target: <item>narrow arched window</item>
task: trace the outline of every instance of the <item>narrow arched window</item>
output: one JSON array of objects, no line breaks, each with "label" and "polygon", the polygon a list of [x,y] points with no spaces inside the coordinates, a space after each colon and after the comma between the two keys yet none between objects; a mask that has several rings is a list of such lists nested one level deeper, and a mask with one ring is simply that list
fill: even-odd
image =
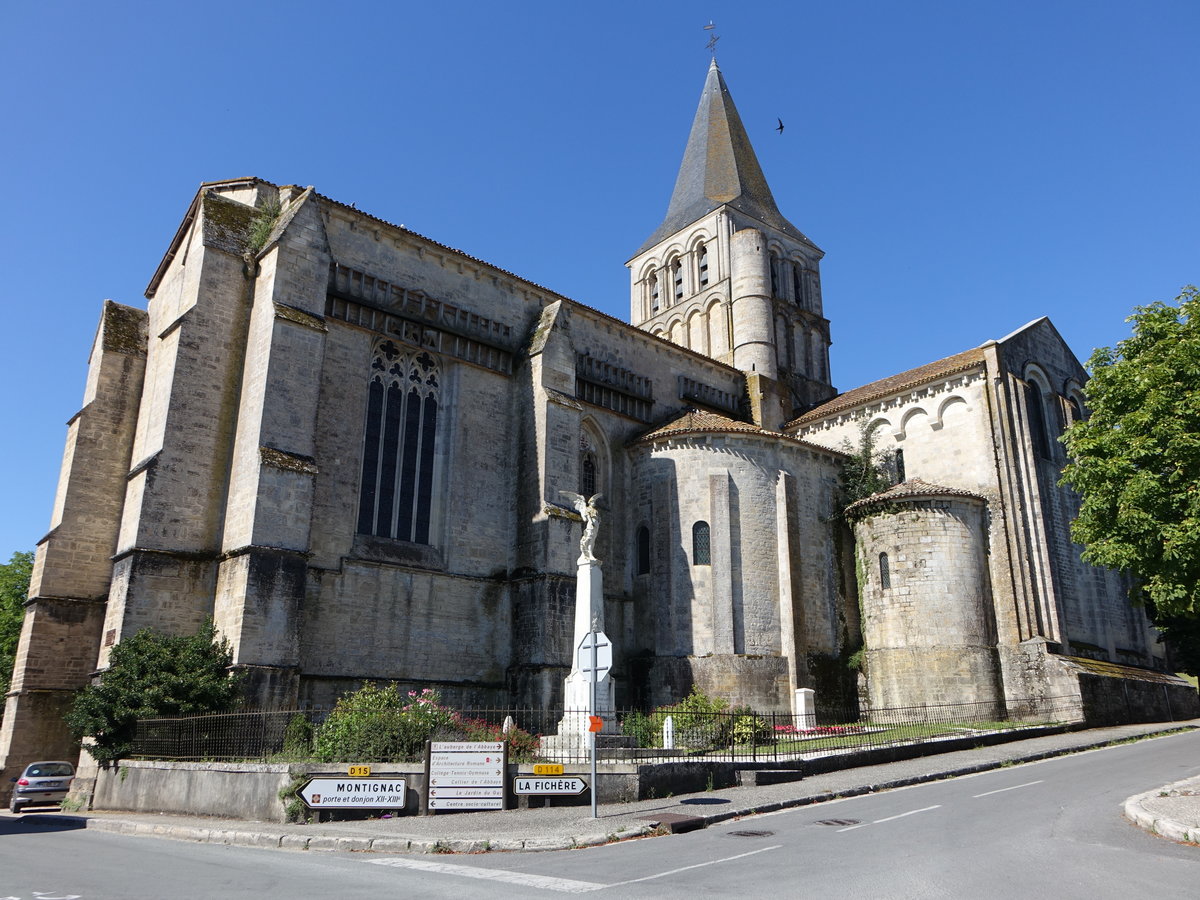
[{"label": "narrow arched window", "polygon": [[772,253],[769,258],[771,290],[773,296],[778,297],[780,293],[779,278],[779,260],[777,256]]},{"label": "narrow arched window", "polygon": [[658,313],[660,306],[660,297],[659,280],[656,272],[650,275],[650,290],[651,314]]},{"label": "narrow arched window", "polygon": [[644,525],[638,528],[637,535],[636,560],[637,561],[636,574],[641,575],[649,574],[650,570],[650,532],[648,527]]},{"label": "narrow arched window", "polygon": [[803,278],[801,265],[795,262],[792,266],[792,276],[793,298],[796,305],[803,306]]},{"label": "narrow arched window", "polygon": [[677,258],[672,264],[671,269],[674,288],[674,299],[677,302],[683,298],[684,291],[683,284],[683,269],[680,261]]},{"label": "narrow arched window", "polygon": [[692,527],[692,538],[693,544],[692,549],[693,565],[710,565],[710,531],[708,523],[699,520]]},{"label": "narrow arched window", "polygon": [[1048,459],[1052,457],[1049,445],[1048,432],[1041,390],[1036,382],[1030,381],[1024,385],[1024,396],[1030,436],[1034,451],[1037,455]]},{"label": "narrow arched window", "polygon": [[879,576],[881,589],[885,590],[891,588],[889,561],[887,553],[880,553],[878,558],[879,566]]},{"label": "narrow arched window", "polygon": [[898,448],[894,453],[896,476],[897,483],[901,483],[906,480],[906,476],[904,456],[904,451]]},{"label": "narrow arched window", "polygon": [[698,263],[699,285],[702,287],[708,286],[709,281],[708,254],[707,245],[701,244],[698,248]]},{"label": "narrow arched window", "polygon": [[585,497],[590,497],[597,492],[597,468],[594,456],[590,453],[586,453],[582,460],[581,468],[580,491]]},{"label": "narrow arched window", "polygon": [[419,543],[429,543],[440,381],[439,362],[425,351],[405,352],[392,340],[380,340],[372,355],[360,489],[357,531],[364,534]]},{"label": "narrow arched window", "polygon": [[1077,397],[1071,396],[1068,400],[1068,407],[1071,425],[1084,419],[1084,413],[1082,405]]}]

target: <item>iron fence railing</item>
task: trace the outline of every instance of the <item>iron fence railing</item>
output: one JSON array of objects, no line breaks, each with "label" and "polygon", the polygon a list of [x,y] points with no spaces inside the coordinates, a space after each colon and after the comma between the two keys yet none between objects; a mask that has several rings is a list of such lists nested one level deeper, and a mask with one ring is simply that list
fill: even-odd
[{"label": "iron fence railing", "polygon": [[[719,712],[659,709],[651,712],[619,711],[606,724],[597,744],[600,764],[694,761],[784,762],[854,751],[975,735],[1079,720],[1078,698],[1041,698],[1000,704],[994,702],[877,709],[861,716],[856,709],[823,708],[808,716],[740,710]],[[586,731],[587,712],[579,711],[491,708],[450,711],[424,733],[411,719],[382,717],[360,723],[354,759],[332,758],[338,743],[321,738],[329,710],[246,712],[139,720],[130,756],[143,759],[307,761],[369,762],[417,760],[425,738],[440,740],[508,740],[513,761],[587,762],[591,750]]]}]

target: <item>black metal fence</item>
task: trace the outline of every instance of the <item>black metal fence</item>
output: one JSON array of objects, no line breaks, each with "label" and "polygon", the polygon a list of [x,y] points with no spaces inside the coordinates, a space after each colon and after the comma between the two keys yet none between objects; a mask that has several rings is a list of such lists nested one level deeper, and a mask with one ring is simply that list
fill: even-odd
[{"label": "black metal fence", "polygon": [[[949,739],[1079,720],[1077,698],[1009,702],[1006,709],[995,703],[954,704],[873,710],[861,717],[856,710],[823,709],[810,716],[736,711],[657,710],[652,712],[619,711],[606,724],[598,742],[599,763],[705,761],[790,761],[858,750]],[[139,720],[131,756],[145,759],[376,762],[419,758],[413,751],[360,750],[353,760],[336,753],[337,742],[322,739],[328,709],[236,713]],[[355,746],[375,748],[423,746],[423,740],[508,740],[511,758],[517,761],[587,762],[590,752],[586,712],[576,711],[492,708],[450,711],[427,733],[410,734],[422,725],[398,716],[358,724],[360,732],[373,732]],[[407,741],[388,740],[403,730]]]}]

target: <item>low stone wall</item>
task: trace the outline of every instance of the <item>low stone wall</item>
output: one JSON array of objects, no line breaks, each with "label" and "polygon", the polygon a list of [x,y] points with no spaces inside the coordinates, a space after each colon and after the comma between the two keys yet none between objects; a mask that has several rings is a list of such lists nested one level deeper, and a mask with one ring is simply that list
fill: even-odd
[{"label": "low stone wall", "polygon": [[[202,815],[282,823],[287,819],[286,802],[279,797],[299,779],[324,775],[345,777],[346,767],[327,764],[316,766],[256,763],[204,763],[133,760],[100,770],[96,778],[91,804],[93,809]],[[406,766],[373,766],[372,776],[402,776],[408,780],[409,803],[405,811],[416,815],[424,789],[424,770],[420,763]]]}]

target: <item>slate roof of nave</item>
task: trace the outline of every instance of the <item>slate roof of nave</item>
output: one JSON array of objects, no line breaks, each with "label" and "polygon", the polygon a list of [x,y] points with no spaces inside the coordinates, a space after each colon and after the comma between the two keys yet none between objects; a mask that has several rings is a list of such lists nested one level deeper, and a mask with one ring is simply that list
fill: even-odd
[{"label": "slate roof of nave", "polygon": [[836,413],[883,398],[898,392],[920,386],[974,367],[983,362],[985,358],[983,348],[974,348],[870,383],[843,393],[786,424],[785,429],[826,418]]},{"label": "slate roof of nave", "polygon": [[[399,225],[365,211],[352,204],[348,204],[323,194],[308,186],[305,190],[322,201],[393,229],[407,233],[420,240],[513,279],[545,295],[552,300],[562,300],[619,326],[652,342],[664,345],[687,356],[699,358],[719,369],[736,372],[736,368],[714,358],[682,346],[587,304],[569,297],[515,273],[454,247],[436,240],[403,225]],[[280,186],[254,176],[242,178],[203,182],[169,247],[144,294],[151,297],[182,241],[206,192],[218,187],[243,184],[261,184],[279,188],[293,185]]]},{"label": "slate roof of nave", "polygon": [[909,499],[946,496],[961,497],[978,500],[985,500],[979,494],[962,489],[947,487],[926,482],[918,478],[912,478],[849,505],[846,509],[847,513],[886,503]]},{"label": "slate roof of nave", "polygon": [[669,236],[722,206],[727,205],[810,246],[812,242],[780,213],[726,84],[714,58],[710,66],[665,218],[648,240],[636,251],[635,257]]},{"label": "slate roof of nave", "polygon": [[663,423],[635,437],[628,442],[628,447],[673,437],[706,434],[741,434],[783,441],[823,453],[841,457],[845,454],[779,432],[767,430],[751,423],[735,420],[718,413],[692,408],[686,410]]}]

